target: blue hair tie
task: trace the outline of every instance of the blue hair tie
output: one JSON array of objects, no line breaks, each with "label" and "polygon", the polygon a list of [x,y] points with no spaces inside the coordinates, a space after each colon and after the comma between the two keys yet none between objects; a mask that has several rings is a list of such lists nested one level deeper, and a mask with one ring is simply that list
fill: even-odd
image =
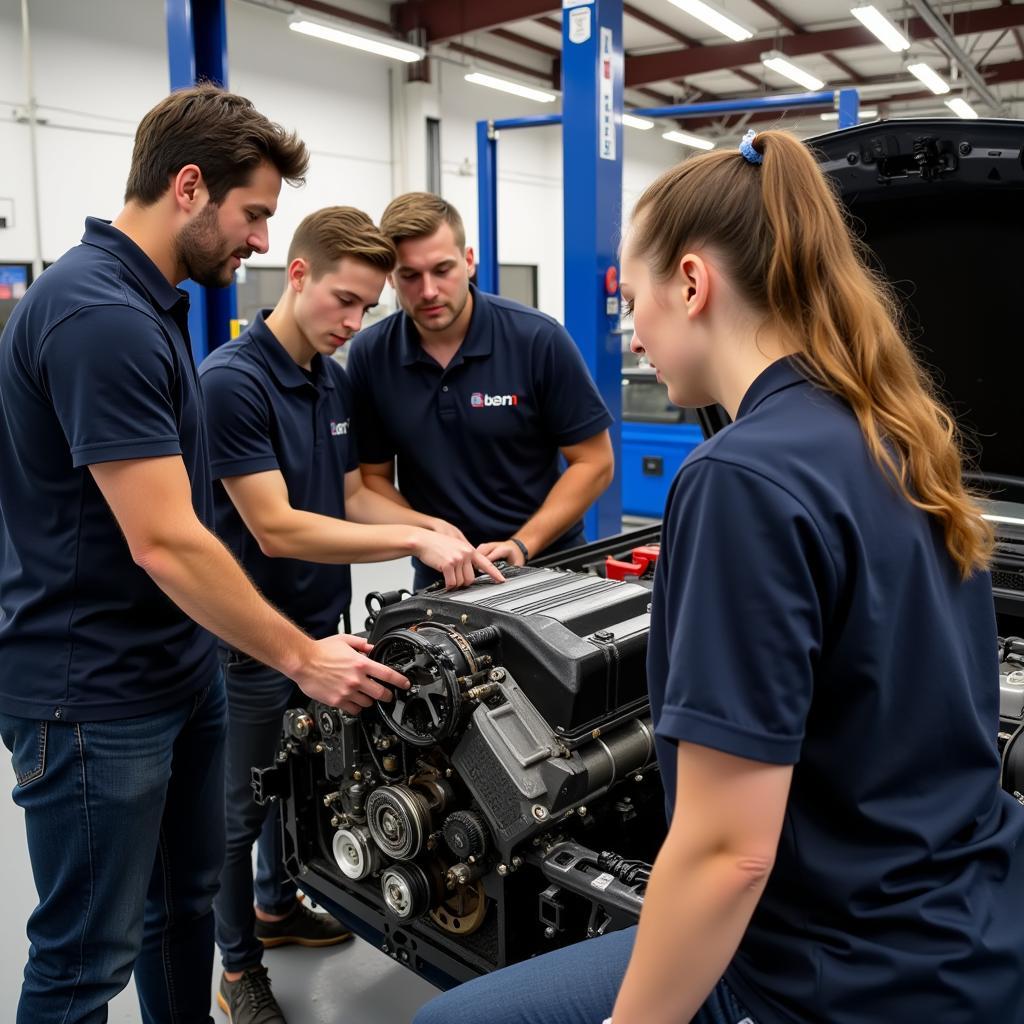
[{"label": "blue hair tie", "polygon": [[763,163],[763,154],[754,149],[753,142],[756,133],[754,129],[749,129],[743,137],[739,146],[739,150],[743,157],[751,164],[759,165]]}]

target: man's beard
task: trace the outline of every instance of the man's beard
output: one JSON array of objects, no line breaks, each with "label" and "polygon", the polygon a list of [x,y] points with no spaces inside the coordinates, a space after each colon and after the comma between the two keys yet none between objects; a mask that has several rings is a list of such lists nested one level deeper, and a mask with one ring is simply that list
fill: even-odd
[{"label": "man's beard", "polygon": [[[452,315],[442,321],[430,321],[411,314],[416,324],[425,332],[433,333],[445,331],[455,323],[462,314],[465,309],[469,299],[469,290],[468,287],[457,307],[453,309]],[[444,304],[449,308],[454,308]]]},{"label": "man's beard", "polygon": [[185,267],[188,277],[197,284],[208,287],[225,287],[231,284],[234,277],[234,271],[229,262],[234,253],[228,250],[224,238],[219,229],[217,207],[210,202],[196,217],[181,230],[175,242],[179,263]]}]

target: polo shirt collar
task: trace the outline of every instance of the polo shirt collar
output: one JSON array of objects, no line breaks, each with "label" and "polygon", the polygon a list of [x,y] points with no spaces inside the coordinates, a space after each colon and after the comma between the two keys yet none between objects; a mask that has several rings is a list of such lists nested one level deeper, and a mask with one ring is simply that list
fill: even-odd
[{"label": "polo shirt collar", "polygon": [[806,374],[801,370],[795,357],[787,356],[779,359],[768,366],[751,384],[741,401],[736,418],[737,420],[752,412],[765,400],[772,395],[799,384],[809,382]]},{"label": "polo shirt collar", "polygon": [[[474,284],[470,284],[469,289],[473,304],[471,317],[463,343],[449,365],[456,366],[467,358],[485,357],[491,355],[493,348],[493,312],[489,296],[479,291]],[[402,311],[402,354],[401,361],[403,366],[408,366],[418,362],[434,363],[422,349],[419,332],[412,318]]]},{"label": "polo shirt collar", "polygon": [[183,300],[189,299],[187,293],[171,284],[148,255],[122,231],[113,226],[110,221],[87,216],[82,242],[104,250],[122,262],[142,286],[159,308],[168,311]]},{"label": "polo shirt collar", "polygon": [[248,329],[249,337],[259,352],[268,369],[282,388],[288,389],[314,386],[318,388],[334,389],[334,384],[320,354],[316,354],[311,363],[314,379],[312,383],[266,324],[266,317],[272,310],[261,310]]}]

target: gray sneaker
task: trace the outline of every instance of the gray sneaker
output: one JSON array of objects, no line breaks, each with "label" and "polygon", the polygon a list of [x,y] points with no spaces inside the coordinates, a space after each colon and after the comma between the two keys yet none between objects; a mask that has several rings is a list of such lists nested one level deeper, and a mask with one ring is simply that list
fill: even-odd
[{"label": "gray sneaker", "polygon": [[239,980],[229,983],[222,973],[217,999],[220,1009],[228,1015],[229,1024],[288,1024],[272,993],[267,968],[260,966],[246,969]]}]

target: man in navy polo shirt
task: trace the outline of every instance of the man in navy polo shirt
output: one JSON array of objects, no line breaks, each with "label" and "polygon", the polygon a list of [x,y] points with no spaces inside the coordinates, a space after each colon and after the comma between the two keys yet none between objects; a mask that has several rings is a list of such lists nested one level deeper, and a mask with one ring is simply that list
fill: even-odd
[{"label": "man in navy polo shirt", "polygon": [[[535,310],[479,291],[469,283],[474,261],[458,211],[439,196],[412,192],[391,201],[380,225],[397,247],[398,261],[392,280],[403,311],[362,332],[352,345],[348,365],[356,396],[362,470],[368,486],[423,513],[451,522],[488,557],[519,565],[545,550],[560,550],[583,541],[582,514],[611,482],[615,463],[608,432],[611,419],[573,342],[559,323]],[[435,581],[437,574],[417,562],[416,589]],[[564,474],[559,471],[560,453],[568,463]],[[399,490],[394,485],[396,460]]]},{"label": "man in navy polo shirt", "polygon": [[306,147],[239,97],[206,84],[172,94],[146,115],[137,131],[124,208],[113,223],[89,218],[83,240],[31,286],[0,338],[0,736],[11,751],[39,903],[27,924],[31,947],[17,1017],[19,1024],[73,1024],[106,1020],[106,1005],[135,973],[144,1022],[208,1021],[213,939],[212,903],[223,857],[224,690],[212,633],[292,677],[313,697],[355,712],[389,693],[372,678],[402,686],[368,659],[364,642],[343,636],[316,643],[262,599],[223,544],[212,534],[213,498],[200,391],[187,330],[188,297],[174,286],[187,277],[207,286],[227,285],[244,257],[267,248],[267,221],[276,207],[282,179],[301,182],[308,162]]},{"label": "man in navy polo shirt", "polygon": [[[331,356],[360,328],[365,311],[375,306],[395,259],[394,247],[364,212],[348,207],[329,207],[309,215],[300,224],[290,246],[286,286],[279,302],[237,339],[214,351],[200,367],[210,441],[218,532],[265,595],[315,638],[334,634],[352,596],[349,563],[377,561],[412,554],[444,576],[451,587],[473,581],[478,569],[502,579],[487,559],[445,525],[363,486],[351,422],[352,394],[346,371]],[[296,901],[296,888],[284,872],[278,812],[255,804],[250,787],[251,767],[273,761],[284,711],[302,697],[293,683],[279,672],[226,647],[222,652],[228,696],[227,855],[215,908],[224,973],[218,1000],[235,1024],[278,1024],[285,1019],[270,993],[255,1006],[248,989],[267,986],[261,966],[263,947],[291,943],[323,947],[351,937],[333,918],[312,913]],[[252,845],[259,838],[259,867],[253,908]]]}]

